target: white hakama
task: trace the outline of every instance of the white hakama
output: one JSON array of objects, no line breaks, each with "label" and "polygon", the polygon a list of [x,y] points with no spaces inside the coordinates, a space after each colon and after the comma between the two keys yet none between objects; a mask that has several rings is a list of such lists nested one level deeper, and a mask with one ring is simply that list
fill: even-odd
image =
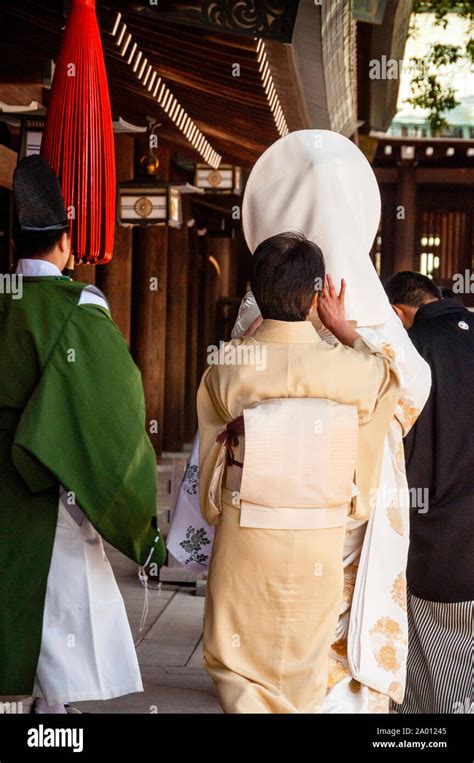
[{"label": "white hakama", "polygon": [[63,493],[59,505],[58,521],[46,594],[41,650],[38,664],[34,696],[42,698],[50,705],[90,700],[104,700],[143,690],[135,648],[123,600],[104,550],[102,540],[92,525],[76,506],[71,509],[82,524],[77,523],[66,506]]}]

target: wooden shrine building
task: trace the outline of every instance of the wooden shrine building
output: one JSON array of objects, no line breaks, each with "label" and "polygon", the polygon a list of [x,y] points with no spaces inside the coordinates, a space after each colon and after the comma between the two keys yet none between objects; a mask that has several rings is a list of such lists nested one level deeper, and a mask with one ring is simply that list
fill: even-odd
[{"label": "wooden shrine building", "polygon": [[[240,210],[245,179],[260,154],[279,137],[293,130],[312,128],[333,129],[357,141],[373,163],[382,188],[385,215],[373,254],[382,276],[402,267],[419,267],[419,239],[441,237],[439,272],[446,281],[469,261],[472,212],[467,207],[465,190],[473,178],[469,140],[456,150],[456,164],[437,151],[422,156],[417,140],[409,166],[400,159],[400,141],[385,134],[396,111],[397,82],[372,82],[368,75],[369,61],[375,57],[402,58],[411,9],[411,0],[389,0],[383,3],[300,0],[284,3],[271,0],[243,3],[232,0],[161,0],[154,2],[96,0],[97,13],[102,39],[114,120],[118,210],[113,261],[104,266],[78,265],[75,278],[96,284],[107,294],[114,317],[143,373],[148,420],[158,422],[158,430],[151,435],[159,460],[163,451],[180,452],[196,431],[195,395],[209,346],[228,337],[247,282],[249,256],[241,230]],[[13,269],[11,177],[19,155],[38,150],[55,60],[68,9],[66,0],[0,0],[0,273]],[[168,191],[161,191],[162,219],[147,191],[145,169],[158,166],[155,179]],[[393,220],[393,208],[401,198],[411,221],[400,236]],[[447,244],[443,237],[447,229],[455,231]],[[376,13],[384,5],[383,24]],[[150,136],[158,141],[151,149]]]}]

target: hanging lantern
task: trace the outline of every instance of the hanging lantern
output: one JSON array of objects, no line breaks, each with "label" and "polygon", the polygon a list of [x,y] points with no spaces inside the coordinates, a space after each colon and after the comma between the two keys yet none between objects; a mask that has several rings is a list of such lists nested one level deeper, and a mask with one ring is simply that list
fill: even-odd
[{"label": "hanging lantern", "polygon": [[220,193],[240,195],[242,190],[242,173],[240,167],[229,165],[220,165],[218,169],[214,169],[208,165],[197,163],[195,171],[194,185],[202,189],[207,193]]},{"label": "hanging lantern", "polygon": [[117,223],[125,226],[138,225],[142,226],[153,225],[168,225],[172,227],[180,227],[182,222],[181,199],[180,189],[171,184],[152,178],[139,178],[135,180],[118,183]]},{"label": "hanging lantern", "polygon": [[73,0],[57,61],[49,101],[41,149],[41,153],[48,161],[60,179],[66,207],[71,221],[71,243],[76,262],[107,263],[112,258],[114,233],[116,192],[114,147],[111,110],[100,34],[95,11],[95,0]]},{"label": "hanging lantern", "polygon": [[154,149],[158,147],[158,140],[157,131],[161,126],[156,119],[148,118],[147,139],[148,151],[140,158],[140,165],[142,176],[132,180],[119,183],[117,187],[117,223],[124,226],[168,225],[172,227],[181,227],[182,221],[182,215],[181,192],[193,192],[198,190],[189,185],[181,186],[161,180],[159,176],[160,160]]}]

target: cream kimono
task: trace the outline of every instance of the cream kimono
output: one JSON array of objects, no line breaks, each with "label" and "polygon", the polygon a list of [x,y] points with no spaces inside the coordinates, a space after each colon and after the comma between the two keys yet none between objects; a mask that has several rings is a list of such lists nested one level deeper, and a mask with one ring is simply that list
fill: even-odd
[{"label": "cream kimono", "polygon": [[[211,366],[203,377],[198,396],[201,507],[207,521],[216,526],[206,600],[204,632],[205,665],[212,676],[225,712],[320,712],[326,692],[329,648],[334,639],[342,595],[342,564],[346,514],[365,521],[369,516],[372,491],[378,486],[384,441],[399,397],[399,381],[388,356],[358,339],[352,348],[332,346],[320,339],[310,322],[290,323],[266,320],[249,339],[235,340],[227,346],[240,358],[265,358],[264,369],[250,362]],[[228,424],[244,413],[246,429],[251,420],[248,413],[256,404],[271,401],[282,407],[287,403],[309,403],[312,398],[341,409],[354,409],[359,422],[353,461],[342,436],[338,440],[336,418],[328,418],[327,443],[334,443],[332,459],[322,465],[321,454],[298,452],[298,427],[278,432],[265,440],[265,428],[261,434],[268,470],[272,470],[272,449],[280,454],[288,441],[287,477],[307,458],[308,468],[314,471],[313,482],[326,483],[312,509],[299,480],[294,494],[301,503],[275,505],[275,484],[261,484],[253,477],[244,497],[246,453],[241,487],[235,479],[236,466],[224,468],[225,447],[216,440]],[[353,469],[359,494],[351,504]],[[283,466],[278,475],[281,496],[285,493]],[[342,473],[351,477],[341,497]],[[302,442],[306,442],[303,417],[299,422]]]}]

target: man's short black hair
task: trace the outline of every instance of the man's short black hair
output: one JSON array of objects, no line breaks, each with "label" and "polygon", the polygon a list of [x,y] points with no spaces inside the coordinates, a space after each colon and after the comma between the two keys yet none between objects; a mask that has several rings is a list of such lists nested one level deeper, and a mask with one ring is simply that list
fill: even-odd
[{"label": "man's short black hair", "polygon": [[68,230],[60,230],[41,232],[23,232],[19,230],[15,231],[13,239],[17,257],[22,258],[40,257],[49,253],[54,250],[60,240],[62,235]]},{"label": "man's short black hair", "polygon": [[425,275],[418,272],[410,271],[405,271],[394,274],[384,282],[384,287],[389,299],[390,303],[394,305],[405,305],[411,307],[418,308],[433,298],[438,299],[442,299],[442,292],[435,282]]},{"label": "man's short black hair", "polygon": [[286,232],[271,237],[262,242],[255,251],[251,263],[251,286],[257,303],[264,319],[270,319],[293,322],[306,320],[316,291],[322,288],[325,275],[325,267],[323,255],[318,246],[299,233]]},{"label": "man's short black hair", "polygon": [[455,293],[453,289],[446,287],[442,287],[441,290],[443,299],[452,299],[458,302],[459,304],[464,305],[464,301],[460,293]]}]

